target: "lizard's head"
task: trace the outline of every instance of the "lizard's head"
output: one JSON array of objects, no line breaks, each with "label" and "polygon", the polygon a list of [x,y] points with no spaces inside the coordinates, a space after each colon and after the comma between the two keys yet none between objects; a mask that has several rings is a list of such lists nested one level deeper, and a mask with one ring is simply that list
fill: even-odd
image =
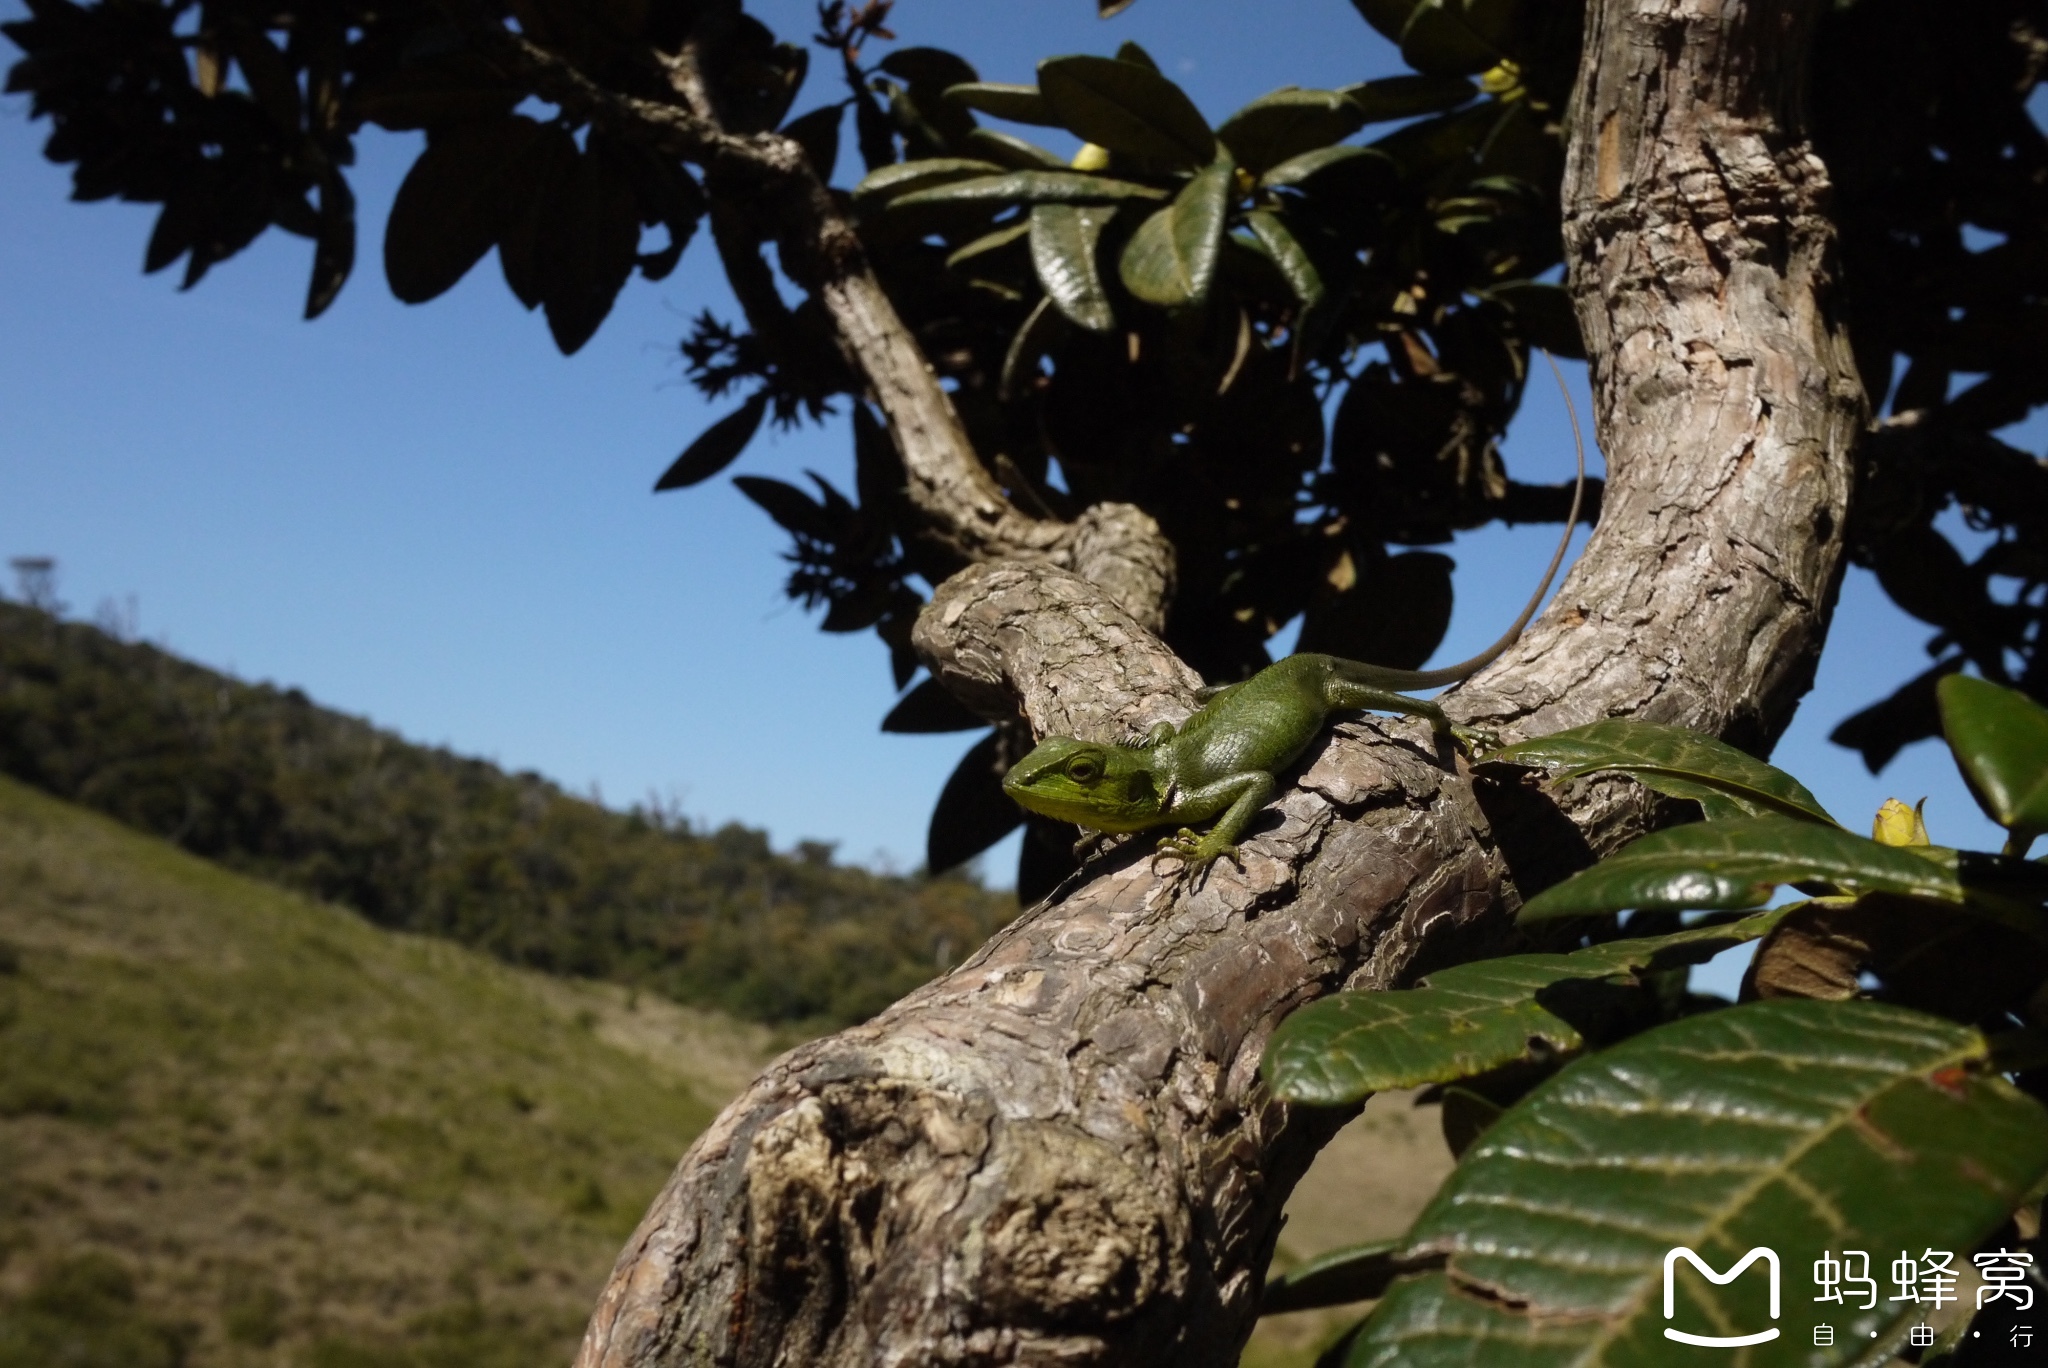
[{"label": "lizard's head", "polygon": [[1004,791],[1021,806],[1034,813],[1097,831],[1128,832],[1159,824],[1163,801],[1141,751],[1060,737],[1048,737],[1010,770],[1003,780]]}]

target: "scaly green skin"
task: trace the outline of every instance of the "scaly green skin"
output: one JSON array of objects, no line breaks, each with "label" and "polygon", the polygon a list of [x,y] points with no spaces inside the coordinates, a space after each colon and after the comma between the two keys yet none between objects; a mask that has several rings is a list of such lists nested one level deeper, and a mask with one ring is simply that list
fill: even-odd
[{"label": "scaly green skin", "polygon": [[1456,684],[1490,664],[1511,646],[1537,610],[1567,551],[1584,492],[1584,449],[1569,393],[1551,360],[1572,423],[1578,475],[1565,528],[1543,579],[1515,621],[1485,652],[1457,664],[1431,671],[1406,671],[1312,653],[1284,658],[1245,681],[1209,692],[1205,705],[1178,727],[1161,722],[1136,746],[1113,746],[1049,736],[1004,776],[1003,788],[1019,805],[1032,812],[1099,832],[1123,833],[1218,818],[1204,836],[1185,826],[1159,843],[1159,851],[1179,856],[1190,875],[1237,851],[1237,838],[1278,789],[1277,776],[1308,748],[1332,712],[1373,708],[1429,718],[1440,742],[1477,740],[1491,747],[1492,738],[1453,727],[1438,705],[1397,692]]},{"label": "scaly green skin", "polygon": [[1178,727],[1161,722],[1139,746],[1102,745],[1063,737],[1047,738],[1005,775],[1004,790],[1026,810],[1097,831],[1122,833],[1219,817],[1204,836],[1187,827],[1160,842],[1160,851],[1180,856],[1191,873],[1237,851],[1236,839],[1277,790],[1277,776],[1319,736],[1330,713],[1363,709],[1394,711],[1428,718],[1441,738],[1451,737],[1453,728],[1438,706],[1394,691],[1451,682],[1443,671],[1426,674],[1388,669],[1325,655],[1303,654],[1285,658],[1241,683],[1216,691],[1202,708]]}]

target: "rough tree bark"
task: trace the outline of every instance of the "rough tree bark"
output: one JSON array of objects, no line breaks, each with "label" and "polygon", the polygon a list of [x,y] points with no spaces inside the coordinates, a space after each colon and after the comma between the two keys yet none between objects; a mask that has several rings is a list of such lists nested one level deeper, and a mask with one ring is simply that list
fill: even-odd
[{"label": "rough tree bark", "polygon": [[[1339,1117],[1291,1112],[1264,1097],[1255,1066],[1273,1025],[1295,1006],[1338,987],[1387,987],[1484,944],[1531,889],[1639,831],[1654,815],[1642,792],[1617,781],[1550,792],[1472,774],[1407,722],[1347,722],[1310,755],[1245,846],[1242,871],[1222,864],[1192,890],[1127,846],[1060,901],[1028,911],[962,966],[865,1025],[795,1050],[770,1067],[691,1149],[624,1252],[590,1326],[579,1365],[1230,1364],[1248,1331],[1288,1190]],[[1598,424],[1610,475],[1600,529],[1549,610],[1514,652],[1446,702],[1455,716],[1519,735],[1626,713],[1768,745],[1809,683],[1838,578],[1853,445],[1867,414],[1843,338],[1829,321],[1826,176],[1801,134],[1798,81],[1820,0],[1594,0],[1575,108],[1565,207],[1571,281],[1592,353]],[[1034,729],[1113,739],[1191,710],[1194,676],[1098,583],[1035,559],[991,559],[944,584],[918,625],[917,647],[936,675],[989,716],[1025,715]]]}]

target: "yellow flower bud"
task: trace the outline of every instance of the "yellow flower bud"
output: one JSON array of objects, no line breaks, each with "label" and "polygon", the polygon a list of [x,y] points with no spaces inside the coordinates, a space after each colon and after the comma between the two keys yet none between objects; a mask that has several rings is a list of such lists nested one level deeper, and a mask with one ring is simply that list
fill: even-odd
[{"label": "yellow flower bud", "polygon": [[1886,800],[1877,813],[1873,823],[1872,837],[1879,843],[1891,846],[1927,846],[1931,843],[1921,814],[1926,798],[1911,808],[1898,799],[1892,798]]}]

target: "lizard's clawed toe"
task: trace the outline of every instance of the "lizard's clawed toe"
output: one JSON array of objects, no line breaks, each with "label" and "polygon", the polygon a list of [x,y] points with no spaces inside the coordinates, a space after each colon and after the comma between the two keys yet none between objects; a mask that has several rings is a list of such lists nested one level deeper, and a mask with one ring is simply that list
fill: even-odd
[{"label": "lizard's clawed toe", "polygon": [[1502,742],[1498,734],[1489,729],[1454,725],[1449,729],[1456,747],[1470,758],[1476,759],[1484,754],[1502,748]]}]

